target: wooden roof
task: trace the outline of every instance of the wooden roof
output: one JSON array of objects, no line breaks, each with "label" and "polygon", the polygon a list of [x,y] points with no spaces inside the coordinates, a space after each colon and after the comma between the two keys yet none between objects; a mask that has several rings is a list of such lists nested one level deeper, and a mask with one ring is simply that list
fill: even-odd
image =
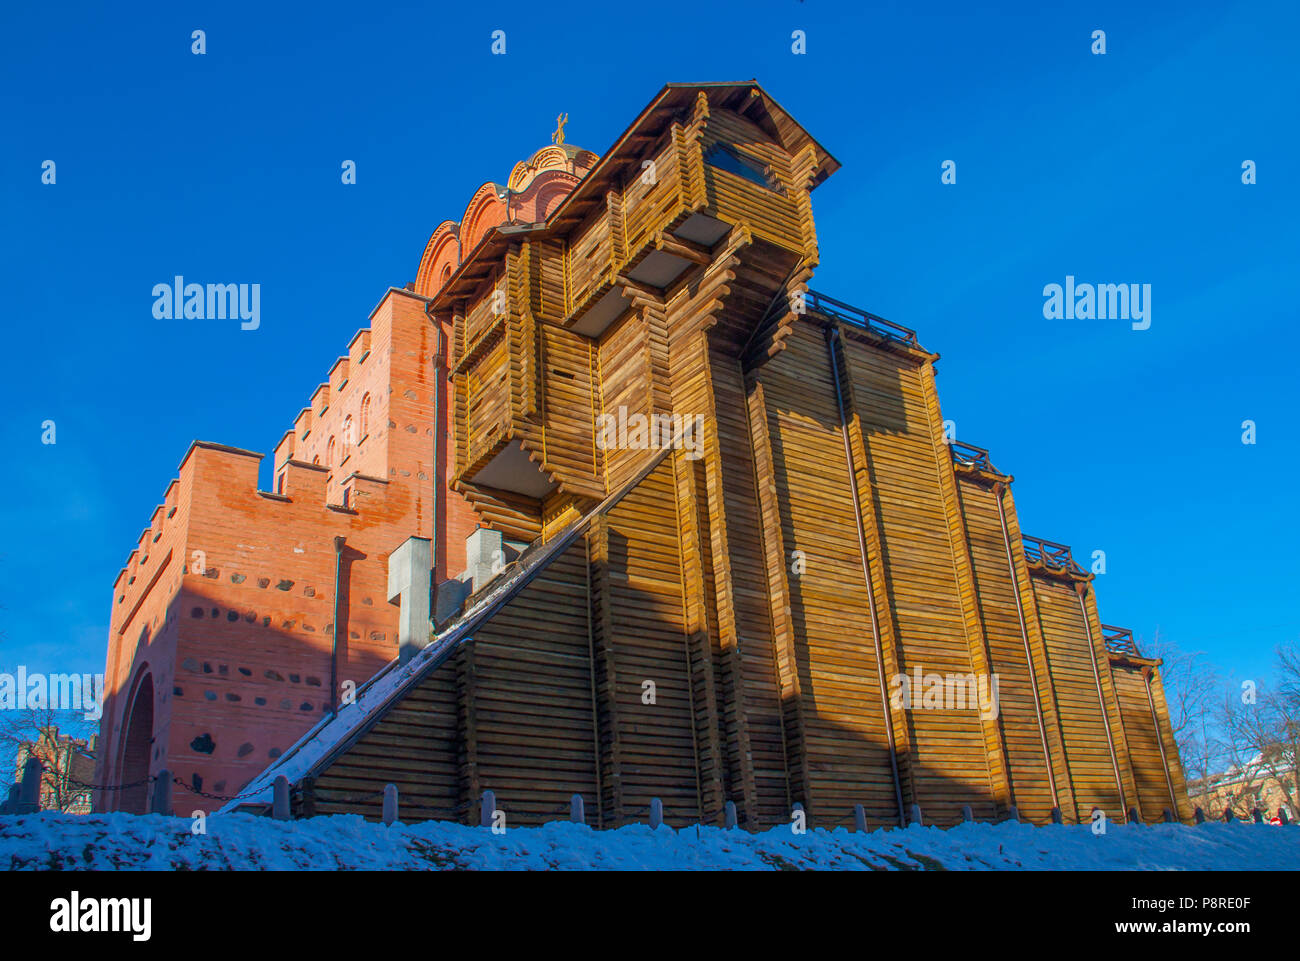
[{"label": "wooden roof", "polygon": [[607,191],[616,187],[625,168],[638,160],[643,149],[655,143],[673,121],[692,108],[701,91],[709,98],[710,106],[737,112],[761,128],[792,153],[813,146],[817,159],[812,184],[814,188],[841,167],[838,161],[779,105],[755,80],[733,82],[667,83],[543,224],[501,225],[489,230],[475,248],[467,253],[459,267],[432,301],[432,310],[449,310],[456,301],[474,295],[483,281],[492,273],[502,253],[511,243],[543,236],[564,235],[604,202]]}]

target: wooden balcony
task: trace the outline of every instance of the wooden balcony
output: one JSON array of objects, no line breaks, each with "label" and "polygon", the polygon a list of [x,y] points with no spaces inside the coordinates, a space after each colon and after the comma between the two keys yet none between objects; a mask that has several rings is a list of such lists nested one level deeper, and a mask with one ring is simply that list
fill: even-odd
[{"label": "wooden balcony", "polygon": [[1022,534],[1023,547],[1026,560],[1031,570],[1073,580],[1089,580],[1093,577],[1082,569],[1073,559],[1071,548],[1066,545]]},{"label": "wooden balcony", "polygon": [[1104,641],[1107,651],[1112,654],[1125,656],[1140,657],[1140,653],[1133,638],[1132,630],[1103,624],[1101,627]]}]

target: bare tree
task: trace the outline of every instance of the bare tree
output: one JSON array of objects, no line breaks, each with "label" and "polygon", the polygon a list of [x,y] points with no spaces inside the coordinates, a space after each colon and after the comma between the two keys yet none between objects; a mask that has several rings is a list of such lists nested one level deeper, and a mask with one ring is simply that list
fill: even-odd
[{"label": "bare tree", "polygon": [[1215,724],[1214,704],[1220,690],[1220,679],[1203,651],[1186,652],[1160,634],[1158,628],[1146,654],[1162,660],[1160,675],[1166,698],[1171,729],[1179,750],[1180,760],[1188,779],[1202,779],[1211,775],[1219,745]]},{"label": "bare tree", "polygon": [[1300,652],[1295,643],[1280,645],[1276,653],[1278,677],[1277,691],[1270,698],[1277,728],[1275,767],[1274,774],[1291,807],[1293,816],[1300,817]]},{"label": "bare tree", "polygon": [[1300,740],[1300,654],[1293,645],[1279,647],[1277,654],[1278,683],[1272,688],[1243,687],[1243,691],[1229,691],[1218,716],[1221,733],[1222,757],[1231,764],[1222,783],[1229,806],[1238,814],[1245,814],[1255,807],[1265,807],[1265,792],[1271,784],[1280,792],[1294,818],[1300,815],[1300,791],[1297,787],[1298,770],[1297,757]]},{"label": "bare tree", "polygon": [[44,765],[40,795],[43,807],[50,810],[69,811],[86,801],[89,792],[79,784],[85,767],[77,762],[81,752],[71,740],[87,738],[95,733],[95,726],[85,721],[78,713],[47,708],[35,708],[19,711],[7,711],[0,714],[0,788],[0,798],[7,795],[9,786],[21,779],[21,768],[27,757],[33,755],[41,759]]}]

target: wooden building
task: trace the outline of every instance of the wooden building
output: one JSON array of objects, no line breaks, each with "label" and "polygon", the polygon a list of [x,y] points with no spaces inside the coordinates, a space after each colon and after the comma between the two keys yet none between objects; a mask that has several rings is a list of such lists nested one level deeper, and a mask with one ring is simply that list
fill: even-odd
[{"label": "wooden building", "polygon": [[786,823],[798,803],[815,826],[852,825],[857,804],[873,825],[904,823],[917,805],[926,824],[1006,817],[1013,805],[1026,821],[1080,823],[1099,807],[1113,820],[1191,819],[1155,661],[1140,657],[1126,632],[1100,624],[1092,581],[1063,546],[1022,535],[1007,476],[978,447],[946,442],[934,375],[936,358],[911,331],[808,288],[819,257],[810,193],[840,165],[760,87],[753,83],[669,84],[539,223],[504,222],[487,230],[427,292],[430,321],[451,330],[452,490],[521,553],[433,633],[428,647],[378,673],[354,705],[323,721],[251,785],[254,794],[281,773],[291,781],[298,814],[379,813],[383,785],[399,787],[402,819],[453,818],[477,824],[484,790],[515,825],[567,816],[572,794],[585,798],[588,822],[607,827],[645,818],[658,797],[668,824],[721,823],[729,800],[746,828]]}]

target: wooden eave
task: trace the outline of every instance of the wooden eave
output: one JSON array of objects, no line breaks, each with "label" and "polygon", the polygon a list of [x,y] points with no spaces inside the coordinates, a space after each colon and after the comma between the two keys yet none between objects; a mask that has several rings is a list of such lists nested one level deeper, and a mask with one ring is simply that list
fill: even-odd
[{"label": "wooden eave", "polygon": [[703,83],[668,83],[543,223],[498,226],[489,231],[469,253],[431,302],[433,311],[449,311],[456,301],[471,297],[512,242],[566,235],[571,228],[584,221],[595,208],[605,204],[607,191],[617,188],[622,169],[639,158],[640,152],[660,138],[672,122],[690,111],[698,93],[704,92],[714,107],[736,111],[757,125],[792,154],[811,145],[816,152],[816,170],[810,186],[815,187],[840,168],[840,164],[755,81]]},{"label": "wooden eave", "polygon": [[1052,578],[1075,583],[1086,583],[1095,579],[1095,575],[1080,569],[1072,569],[1035,560],[1026,557],[1026,565],[1030,572]]},{"label": "wooden eave", "polygon": [[1108,651],[1108,658],[1111,664],[1116,665],[1155,669],[1159,667],[1163,662],[1161,658],[1153,658],[1140,656],[1122,652]]}]

